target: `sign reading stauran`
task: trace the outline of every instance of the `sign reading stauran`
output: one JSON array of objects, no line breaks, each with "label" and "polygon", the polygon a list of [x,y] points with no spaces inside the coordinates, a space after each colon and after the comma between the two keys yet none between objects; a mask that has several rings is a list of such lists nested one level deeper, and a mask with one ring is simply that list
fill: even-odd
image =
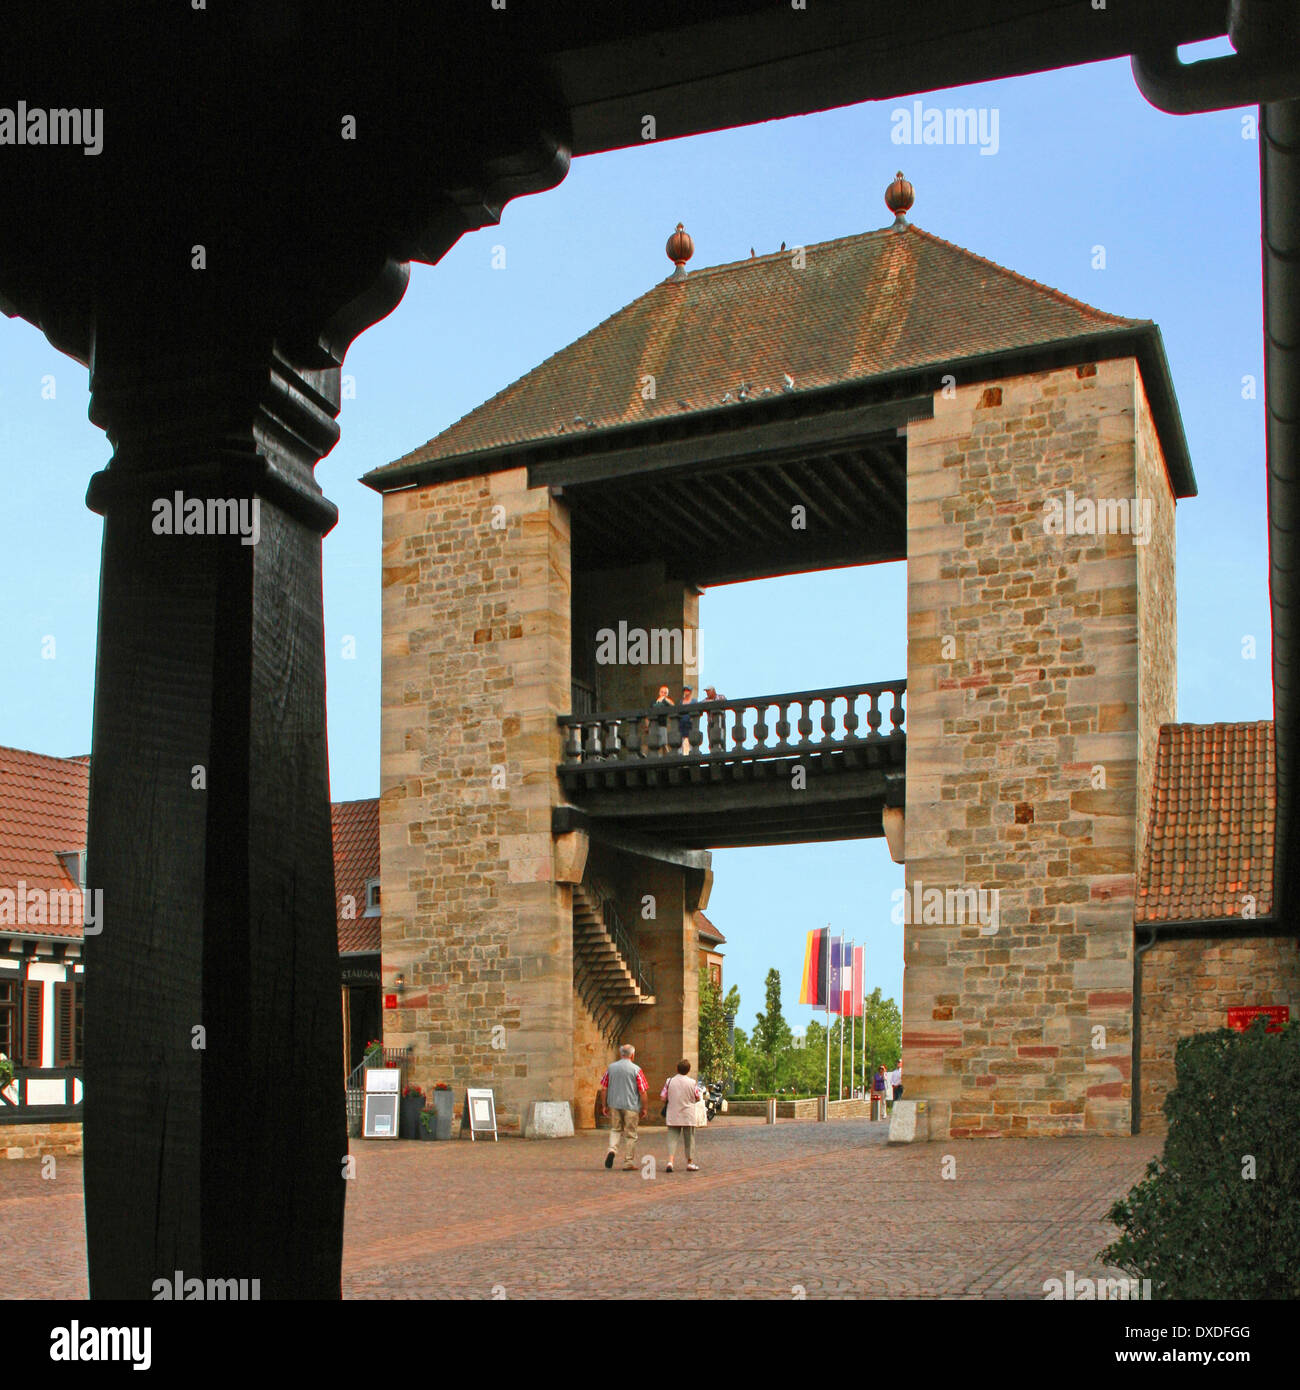
[{"label": "sign reading stauran", "polygon": [[1267,1018],[1266,1031],[1270,1033],[1280,1032],[1285,1024],[1289,1022],[1289,1005],[1256,1005],[1234,1007],[1227,1009],[1227,1027],[1239,1031],[1244,1031],[1260,1016]]}]

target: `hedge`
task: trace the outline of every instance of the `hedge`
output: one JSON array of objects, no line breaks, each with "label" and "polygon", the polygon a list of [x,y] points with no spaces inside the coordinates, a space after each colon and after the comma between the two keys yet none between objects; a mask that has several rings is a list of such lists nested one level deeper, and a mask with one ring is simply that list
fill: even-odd
[{"label": "hedge", "polygon": [[1170,1299],[1300,1299],[1300,1025],[1269,1035],[1260,1019],[1245,1034],[1224,1029],[1180,1039],[1176,1051],[1176,1085],[1163,1104],[1169,1127],[1162,1156],[1148,1165],[1145,1177],[1107,1213],[1121,1234],[1098,1258],[1134,1276],[1151,1279],[1153,1296]]}]

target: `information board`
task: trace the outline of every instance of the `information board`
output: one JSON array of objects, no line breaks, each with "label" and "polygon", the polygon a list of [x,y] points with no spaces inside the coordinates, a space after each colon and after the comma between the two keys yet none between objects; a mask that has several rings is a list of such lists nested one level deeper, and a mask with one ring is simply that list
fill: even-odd
[{"label": "information board", "polygon": [[396,1094],[400,1092],[400,1081],[401,1073],[399,1068],[367,1068],[365,1072],[365,1090],[370,1093],[383,1093]]},{"label": "information board", "polygon": [[495,1143],[498,1139],[493,1090],[484,1088],[467,1088],[466,1099],[462,1114],[461,1133],[468,1127],[472,1142],[477,1132],[492,1133]]},{"label": "information board", "polygon": [[362,1135],[367,1138],[385,1138],[396,1139],[399,1133],[398,1114],[400,1099],[399,1094],[384,1092],[367,1092],[365,1102]]}]

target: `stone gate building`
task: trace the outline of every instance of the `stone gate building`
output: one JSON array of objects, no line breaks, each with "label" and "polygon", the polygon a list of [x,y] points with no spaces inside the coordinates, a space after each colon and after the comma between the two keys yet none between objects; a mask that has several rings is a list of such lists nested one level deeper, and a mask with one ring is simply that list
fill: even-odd
[{"label": "stone gate building", "polygon": [[[1196,489],[1161,336],[1154,323],[1105,314],[908,224],[911,189],[900,176],[888,192],[892,227],[688,273],[692,242],[679,225],[668,278],[419,449],[364,479],[384,496],[381,852],[385,1042],[415,1045],[414,1078],[494,1086],[503,1122],[518,1126],[530,1100],[571,1099],[578,1123],[592,1124],[595,1065],[618,1039],[631,1041],[651,1078],[696,1055],[698,915],[709,901],[710,848],[884,835],[905,867],[903,1053],[909,1096],[927,1100],[931,1135],[1127,1133],[1135,1122],[1135,1079],[1145,1061],[1148,1114],[1157,1114],[1184,995],[1216,948],[1171,942],[1170,923],[1251,936],[1215,1003],[1298,1002],[1295,943],[1263,912],[1242,923],[1271,866],[1271,840],[1237,836],[1231,865],[1218,850],[1216,775],[1245,790],[1235,814],[1271,831],[1263,734],[1250,743],[1248,777],[1222,762],[1171,806],[1170,761],[1187,740],[1176,719],[1175,504]],[[655,694],[695,685],[698,594],[710,584],[891,559],[908,564],[908,668],[841,689],[704,700],[685,719]],[[1146,952],[1149,1057],[1135,1041],[1135,971]],[[1182,892],[1197,877],[1219,884],[1213,920]],[[994,900],[996,922],[968,909]]]}]

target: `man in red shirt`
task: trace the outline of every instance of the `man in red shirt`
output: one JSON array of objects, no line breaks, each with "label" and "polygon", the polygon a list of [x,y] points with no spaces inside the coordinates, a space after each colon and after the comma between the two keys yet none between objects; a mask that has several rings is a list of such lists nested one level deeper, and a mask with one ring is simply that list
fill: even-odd
[{"label": "man in red shirt", "polygon": [[624,1171],[635,1169],[635,1155],[638,1133],[638,1117],[642,1120],[647,1117],[646,1099],[649,1085],[641,1068],[634,1063],[635,1048],[627,1044],[620,1046],[620,1058],[608,1067],[601,1080],[599,1087],[601,1115],[611,1117],[610,1146],[603,1163],[607,1170],[611,1167],[626,1138],[627,1146],[622,1167]]}]

